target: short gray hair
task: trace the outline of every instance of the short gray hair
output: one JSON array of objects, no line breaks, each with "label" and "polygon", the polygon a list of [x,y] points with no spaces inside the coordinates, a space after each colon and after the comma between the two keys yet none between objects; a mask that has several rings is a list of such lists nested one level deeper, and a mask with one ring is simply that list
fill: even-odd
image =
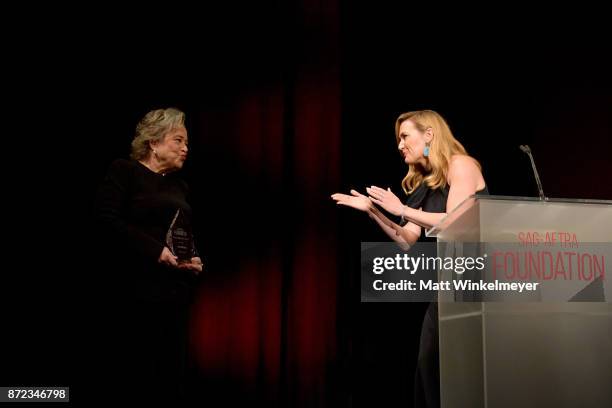
[{"label": "short gray hair", "polygon": [[168,132],[179,127],[184,126],[185,114],[177,108],[168,108],[166,109],[159,109],[148,112],[138,124],[136,128],[136,133],[131,145],[131,158],[137,160],[141,160],[146,158],[151,150],[150,145],[150,141],[161,141]]}]

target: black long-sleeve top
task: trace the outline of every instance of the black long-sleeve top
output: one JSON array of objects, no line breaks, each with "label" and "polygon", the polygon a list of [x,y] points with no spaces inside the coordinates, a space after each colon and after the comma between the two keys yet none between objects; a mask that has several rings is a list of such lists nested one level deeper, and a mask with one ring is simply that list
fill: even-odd
[{"label": "black long-sleeve top", "polygon": [[[165,245],[166,234],[178,209],[180,209],[187,222],[191,222],[192,210],[187,201],[188,193],[187,184],[173,173],[165,175],[154,172],[136,160],[118,159],[111,164],[107,174],[99,188],[95,208],[96,218],[105,233],[105,238],[110,247],[116,249],[108,255],[116,258],[117,266],[128,264],[133,274],[132,278],[137,278],[136,274],[144,274],[149,277],[154,277],[152,269],[163,269],[157,261]],[[182,275],[176,271],[177,276]]]}]

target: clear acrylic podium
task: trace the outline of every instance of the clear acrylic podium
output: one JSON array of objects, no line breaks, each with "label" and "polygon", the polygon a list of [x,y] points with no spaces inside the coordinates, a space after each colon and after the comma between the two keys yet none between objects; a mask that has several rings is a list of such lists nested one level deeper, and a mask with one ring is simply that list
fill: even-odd
[{"label": "clear acrylic podium", "polygon": [[[608,275],[603,283],[604,301],[465,302],[456,300],[452,294],[439,292],[439,311],[441,406],[445,408],[566,407],[612,407],[612,291],[609,283],[612,279],[612,270],[607,270]],[[439,246],[448,249],[448,243],[475,242],[516,242],[519,232],[574,232],[581,242],[612,243],[612,201],[594,200],[556,200],[540,201],[539,199],[495,196],[472,196],[452,210],[442,222],[428,231],[426,235],[437,237]]]}]

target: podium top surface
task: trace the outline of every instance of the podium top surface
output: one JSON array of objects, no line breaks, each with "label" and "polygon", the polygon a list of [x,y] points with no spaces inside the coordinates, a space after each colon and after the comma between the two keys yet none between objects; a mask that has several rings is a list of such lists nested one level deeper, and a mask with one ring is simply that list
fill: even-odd
[{"label": "podium top surface", "polygon": [[612,200],[580,199],[556,198],[549,198],[542,200],[538,197],[499,196],[493,195],[480,195],[476,194],[467,198],[463,201],[447,214],[441,221],[426,232],[426,237],[437,237],[438,233],[443,230],[458,218],[463,213],[475,205],[480,202],[498,202],[502,201],[513,202],[517,204],[543,205],[576,204],[582,204],[604,206],[612,206]]}]

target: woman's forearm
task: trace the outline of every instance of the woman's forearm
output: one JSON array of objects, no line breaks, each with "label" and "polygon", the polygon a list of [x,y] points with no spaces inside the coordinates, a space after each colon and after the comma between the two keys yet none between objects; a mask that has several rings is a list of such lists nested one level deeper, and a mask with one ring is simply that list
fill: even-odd
[{"label": "woman's forearm", "polygon": [[399,236],[396,232],[392,227],[388,225],[375,214],[372,212],[369,213],[370,216],[390,238],[396,242],[401,243],[405,243],[406,241],[402,238],[404,237]]},{"label": "woman's forearm", "polygon": [[390,238],[396,242],[408,244],[412,245],[418,238],[418,237],[413,234],[387,218],[378,208],[372,207],[368,212],[369,216],[373,219]]},{"label": "woman's forearm", "polygon": [[445,213],[437,213],[427,212],[409,207],[410,206],[404,206],[403,211],[403,217],[416,224],[428,229],[439,223],[447,214]]}]

